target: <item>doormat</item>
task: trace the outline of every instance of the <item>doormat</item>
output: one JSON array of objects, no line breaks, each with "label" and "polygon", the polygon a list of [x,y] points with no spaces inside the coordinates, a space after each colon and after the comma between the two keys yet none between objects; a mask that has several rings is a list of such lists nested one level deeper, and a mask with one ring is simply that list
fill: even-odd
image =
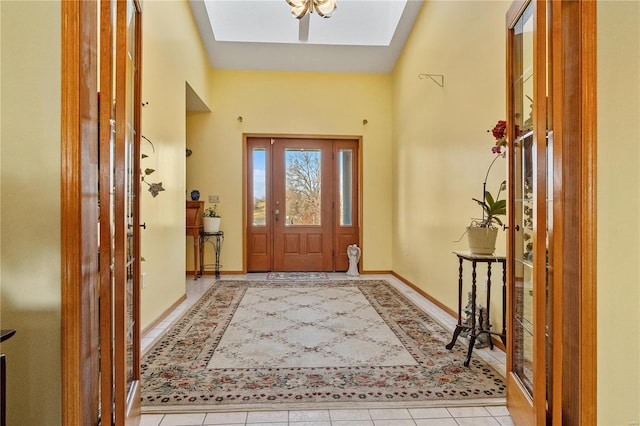
[{"label": "doormat", "polygon": [[298,281],[308,281],[324,279],[330,278],[326,272],[268,272],[266,279],[269,280],[275,280]]},{"label": "doormat", "polygon": [[165,335],[143,357],[141,367],[143,413],[279,409],[417,407],[504,404],[506,384],[500,374],[478,357],[472,358],[469,368],[462,365],[467,349],[460,339],[450,352],[445,347],[452,337],[449,332],[384,280],[325,280],[308,282],[276,281],[220,281],[203,295]]}]

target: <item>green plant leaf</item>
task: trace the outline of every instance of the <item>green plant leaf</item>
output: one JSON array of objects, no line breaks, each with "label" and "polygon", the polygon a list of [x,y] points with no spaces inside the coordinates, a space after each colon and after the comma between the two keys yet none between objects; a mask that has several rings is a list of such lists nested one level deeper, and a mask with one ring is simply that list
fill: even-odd
[{"label": "green plant leaf", "polygon": [[485,198],[488,205],[490,206],[494,204],[494,200],[493,197],[489,191],[485,191]]},{"label": "green plant leaf", "polygon": [[486,203],[480,200],[473,198],[473,200],[479,204],[483,209],[485,212],[489,213],[490,211],[489,205]]},{"label": "green plant leaf", "polygon": [[497,200],[491,207],[491,211],[492,215],[502,215],[506,214],[506,200]]}]

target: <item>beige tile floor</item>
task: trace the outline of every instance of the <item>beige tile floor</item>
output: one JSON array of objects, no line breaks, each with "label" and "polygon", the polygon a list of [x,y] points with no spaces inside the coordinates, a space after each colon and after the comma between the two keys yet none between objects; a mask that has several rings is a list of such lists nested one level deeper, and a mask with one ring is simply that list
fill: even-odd
[{"label": "beige tile floor", "polygon": [[[384,426],[471,425],[475,426],[492,425],[514,425],[506,407],[502,406],[473,407],[457,406],[440,408],[364,409],[338,409],[334,410],[316,409],[292,411],[211,412],[175,414],[142,414],[140,426],[175,426],[220,425],[307,426]],[[214,282],[213,277],[205,277],[195,281],[191,279],[186,280],[186,300],[166,318],[142,338],[141,347],[143,353],[150,348],[153,343],[160,338],[166,329],[186,311]],[[445,327],[453,332],[456,322],[451,316],[391,275],[363,275],[356,279],[385,279],[393,285]],[[482,358],[504,376],[506,358],[505,353],[498,349],[492,349],[474,349],[473,356]],[[247,279],[258,280],[267,278],[265,273],[244,275],[224,276],[220,279]],[[330,274],[330,279],[346,279],[346,275],[342,273]]]}]

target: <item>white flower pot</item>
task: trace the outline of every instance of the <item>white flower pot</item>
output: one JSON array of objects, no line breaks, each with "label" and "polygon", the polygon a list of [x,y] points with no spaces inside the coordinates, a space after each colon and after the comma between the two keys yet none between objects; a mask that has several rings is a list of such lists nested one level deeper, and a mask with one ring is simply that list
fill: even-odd
[{"label": "white flower pot", "polygon": [[207,233],[214,233],[219,232],[221,219],[220,217],[203,217],[203,222],[204,232]]},{"label": "white flower pot", "polygon": [[467,234],[469,249],[472,254],[489,255],[493,254],[495,250],[498,228],[489,228],[470,226],[467,229]]}]

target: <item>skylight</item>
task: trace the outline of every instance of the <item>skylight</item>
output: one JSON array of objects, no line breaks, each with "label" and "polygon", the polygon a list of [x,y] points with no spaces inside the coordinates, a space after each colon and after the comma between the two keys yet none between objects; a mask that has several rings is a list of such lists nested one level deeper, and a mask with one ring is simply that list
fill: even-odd
[{"label": "skylight", "polygon": [[299,43],[325,45],[377,46],[389,46],[407,4],[407,0],[338,0],[338,7],[331,18],[324,19],[312,13],[309,25],[308,41],[299,41],[301,22],[291,15],[291,9],[285,0],[205,0],[205,6],[213,32],[216,41],[231,42],[276,43],[295,44]]}]

